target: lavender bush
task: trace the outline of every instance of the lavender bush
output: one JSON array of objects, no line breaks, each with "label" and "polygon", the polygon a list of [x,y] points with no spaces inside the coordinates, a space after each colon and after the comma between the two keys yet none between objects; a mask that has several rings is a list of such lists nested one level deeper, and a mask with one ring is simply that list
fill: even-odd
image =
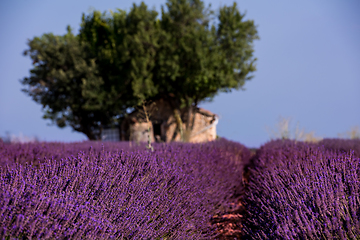
[{"label": "lavender bush", "polygon": [[323,140],[319,142],[319,144],[324,146],[327,150],[328,149],[336,150],[344,152],[348,152],[352,150],[354,151],[354,156],[359,157],[360,159],[360,139],[323,139]]},{"label": "lavender bush", "polygon": [[[16,163],[19,163],[23,165],[27,163],[31,163],[32,165],[37,166],[43,162],[44,162],[44,159],[60,159],[68,157],[72,155],[76,156],[80,151],[84,152],[88,151],[90,147],[96,151],[101,151],[103,148],[103,143],[94,141],[92,142],[77,142],[66,144],[59,142],[43,142],[15,143],[5,143],[0,138],[0,157],[1,155],[0,167],[6,165],[15,166]],[[119,149],[125,149],[129,151],[144,149],[145,143],[140,143],[138,144],[126,142],[107,142],[106,147],[107,151],[115,151]]]},{"label": "lavender bush", "polygon": [[360,159],[354,156],[354,150],[348,153],[328,150],[322,146],[287,140],[276,140],[262,146],[253,160],[248,189],[245,198],[245,206],[247,210],[244,225],[244,239],[360,239],[360,201],[359,197],[360,187]]},{"label": "lavender bush", "polygon": [[86,142],[73,144],[51,143],[25,144],[8,144],[0,143],[0,161],[5,162],[0,169],[0,237],[4,238],[45,239],[209,239],[216,238],[216,228],[209,223],[211,216],[225,212],[231,199],[241,188],[242,167],[250,155],[249,150],[240,144],[222,139],[218,141],[204,144],[191,144],[175,143],[166,145],[162,144],[154,144],[154,152],[149,151],[143,146],[128,147],[128,143],[107,143],[103,145],[95,142]]}]

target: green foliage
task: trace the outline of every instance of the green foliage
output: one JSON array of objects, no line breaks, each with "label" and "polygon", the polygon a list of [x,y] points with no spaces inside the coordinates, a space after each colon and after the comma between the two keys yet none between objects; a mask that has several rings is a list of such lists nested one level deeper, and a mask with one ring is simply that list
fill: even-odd
[{"label": "green foliage", "polygon": [[103,84],[102,78],[98,73],[95,60],[89,57],[85,48],[79,44],[77,37],[72,34],[68,26],[68,33],[63,36],[55,36],[52,34],[45,34],[41,37],[36,37],[28,43],[30,49],[25,51],[24,56],[29,54],[33,62],[34,68],[30,70],[30,77],[24,78],[21,82],[29,88],[22,89],[37,102],[43,105],[45,112],[43,118],[52,120],[60,127],[64,127],[69,124],[75,130],[85,133],[90,139],[94,139],[94,131],[98,128],[99,124],[106,124],[106,113],[103,109],[102,103],[97,100],[104,96],[95,91]]},{"label": "green foliage", "polygon": [[[209,16],[214,14],[205,10],[202,2],[198,0],[191,1],[181,0],[171,0],[166,3],[168,9],[166,13],[162,7],[162,14],[161,27],[164,31],[160,38],[162,43],[159,50],[153,80],[158,88],[157,98],[164,98],[168,100],[174,109],[187,108],[189,113],[186,122],[186,129],[192,128],[190,118],[192,106],[196,106],[202,101],[211,101],[219,91],[230,91],[234,88],[239,89],[244,85],[245,81],[250,79],[249,73],[255,71],[252,43],[253,40],[258,38],[256,29],[253,21],[243,21],[244,15],[241,15],[236,7],[236,3],[231,7],[221,7],[218,19],[220,23],[217,29],[209,24],[210,20]],[[179,130],[183,129],[178,126]]]},{"label": "green foliage", "polygon": [[106,125],[118,125],[120,120],[128,110],[141,105],[144,100],[164,99],[169,102],[175,113],[179,113],[180,109],[186,108],[188,119],[180,116],[177,129],[181,130],[182,121],[186,121],[186,129],[192,129],[190,117],[193,110],[201,101],[211,101],[216,94],[221,91],[229,92],[233,89],[241,89],[247,80],[251,79],[250,73],[256,70],[254,63],[252,41],[259,38],[253,21],[244,19],[234,3],[231,7],[221,7],[218,15],[219,25],[210,25],[210,18],[214,13],[205,8],[201,0],[168,0],[166,4],[168,11],[162,7],[162,19],[157,19],[158,13],[154,10],[148,10],[143,1],[138,7],[134,4],[129,13],[119,9],[109,15],[95,11],[86,17],[83,13],[79,35],[74,36],[69,28],[65,36],[55,36],[51,33],[29,40],[30,49],[25,51],[33,60],[34,67],[30,72],[30,77],[22,80],[23,84],[29,87],[23,90],[37,102],[42,104],[45,111],[44,118],[50,119],[60,127],[71,126],[74,130],[85,133],[91,139],[99,139],[102,128]]},{"label": "green foliage", "polygon": [[[86,17],[83,14],[81,27],[79,35],[81,43],[90,45],[90,55],[95,58],[99,70],[99,74],[103,77],[104,82],[103,91],[107,93],[107,101],[112,101],[116,108],[125,109],[134,105],[141,105],[142,101],[156,93],[156,89],[152,81],[152,70],[154,66],[154,60],[158,46],[158,34],[159,30],[156,24],[156,19],[157,13],[154,11],[149,11],[144,3],[139,6],[134,5],[128,14],[120,9],[109,17],[96,11],[92,14]],[[118,99],[128,100],[123,103],[119,102],[124,105],[119,105]]]}]

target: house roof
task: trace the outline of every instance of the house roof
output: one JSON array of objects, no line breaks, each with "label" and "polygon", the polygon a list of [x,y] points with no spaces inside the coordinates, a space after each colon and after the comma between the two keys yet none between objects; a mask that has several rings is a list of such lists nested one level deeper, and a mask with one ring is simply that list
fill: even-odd
[{"label": "house roof", "polygon": [[[161,100],[156,101],[154,105],[147,109],[149,116],[150,120],[154,121],[159,120],[163,120],[167,119],[172,116],[173,116],[173,111],[170,106],[170,104],[165,101],[161,99]],[[132,112],[127,116],[130,118],[134,118],[140,120],[146,120],[146,117],[143,109],[141,108],[142,109],[137,109]],[[210,111],[202,108],[196,107],[196,112],[206,116],[209,117],[218,117],[218,115],[213,113]],[[182,114],[184,114],[185,113],[185,109],[181,110]]]}]

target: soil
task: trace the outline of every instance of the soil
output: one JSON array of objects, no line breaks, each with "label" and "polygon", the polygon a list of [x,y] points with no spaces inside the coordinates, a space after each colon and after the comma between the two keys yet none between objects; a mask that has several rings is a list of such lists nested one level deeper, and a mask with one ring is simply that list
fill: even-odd
[{"label": "soil", "polygon": [[218,235],[216,239],[221,240],[228,240],[232,239],[237,240],[241,239],[242,233],[241,228],[242,230],[242,226],[241,224],[243,216],[242,214],[244,210],[243,206],[239,200],[236,204],[233,204],[233,210],[223,215],[216,215],[212,217],[211,222],[211,223],[216,225],[218,229],[217,231],[219,235]]},{"label": "soil", "polygon": [[[217,227],[219,235],[217,236],[216,240],[238,240],[242,239],[242,229],[243,215],[245,211],[245,207],[244,207],[240,198],[231,204],[231,209],[226,213],[222,215],[216,215],[211,218],[211,224],[215,224]],[[246,190],[250,174],[249,168],[253,162],[251,159],[249,165],[244,167],[243,178],[244,189]],[[250,149],[251,153],[251,158],[254,158],[258,149],[252,148],[254,149]]]}]

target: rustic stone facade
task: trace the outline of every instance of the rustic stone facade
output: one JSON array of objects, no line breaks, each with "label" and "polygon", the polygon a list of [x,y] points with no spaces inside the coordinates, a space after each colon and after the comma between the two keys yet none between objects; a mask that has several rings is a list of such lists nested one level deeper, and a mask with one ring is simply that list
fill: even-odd
[{"label": "rustic stone facade", "polygon": [[[148,108],[150,120],[148,124],[143,110],[137,110],[131,113],[121,124],[121,141],[128,141],[147,142],[149,138],[149,133],[153,143],[154,141],[161,142],[170,142],[172,139],[177,127],[176,120],[174,117],[174,113],[169,104],[163,100],[159,100]],[[206,110],[197,107],[193,112],[195,112],[195,117],[193,130],[191,133],[188,141],[194,143],[211,141],[216,139],[216,125],[218,121],[218,116]],[[185,135],[185,124],[187,117],[185,110],[181,110],[181,118],[183,122],[183,131]],[[176,134],[174,141],[178,141],[182,140],[180,134]],[[194,114],[193,113],[190,119],[193,119]],[[148,131],[148,127],[150,127],[150,134]]]}]

